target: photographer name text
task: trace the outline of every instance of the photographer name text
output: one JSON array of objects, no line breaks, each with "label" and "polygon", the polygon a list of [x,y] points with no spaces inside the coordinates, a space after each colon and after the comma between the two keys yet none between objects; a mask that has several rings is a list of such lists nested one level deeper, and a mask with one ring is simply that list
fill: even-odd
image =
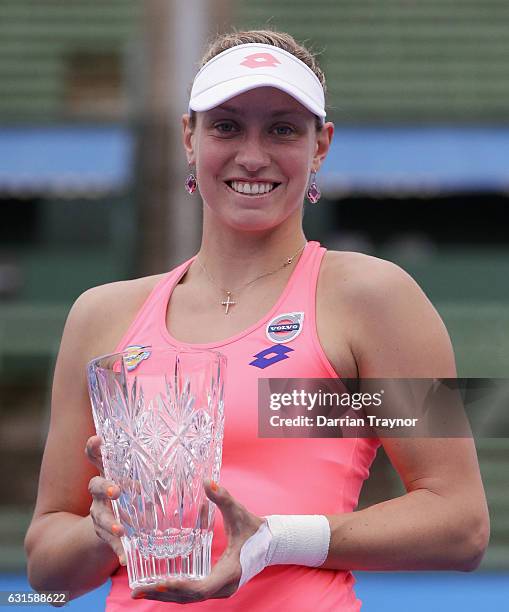
[{"label": "photographer name text", "polygon": [[[287,407],[301,408],[308,412],[312,411],[316,408],[331,407],[342,407],[357,411],[367,407],[378,407],[382,405],[383,390],[377,393],[332,393],[319,391],[314,393],[310,393],[302,390],[294,390],[290,393],[270,393],[269,405],[270,411],[277,412]],[[345,427],[360,428],[368,426],[380,428],[415,427],[419,420],[418,418],[383,418],[369,413],[364,417],[358,417],[344,416],[332,418],[322,415],[312,416],[308,414],[294,416],[290,417],[279,414],[271,414],[269,419],[270,427],[294,427],[301,428],[328,427],[341,428]]]}]

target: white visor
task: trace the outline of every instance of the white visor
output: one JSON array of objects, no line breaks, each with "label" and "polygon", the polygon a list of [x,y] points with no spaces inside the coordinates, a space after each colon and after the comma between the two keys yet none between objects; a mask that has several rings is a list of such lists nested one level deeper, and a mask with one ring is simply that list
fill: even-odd
[{"label": "white visor", "polygon": [[323,121],[326,115],[324,90],[319,80],[309,67],[290,53],[272,45],[253,43],[249,43],[230,48],[214,57],[203,66],[194,79],[189,104],[189,109],[197,112],[209,110],[242,93],[258,87],[269,86],[282,90],[294,98]]}]

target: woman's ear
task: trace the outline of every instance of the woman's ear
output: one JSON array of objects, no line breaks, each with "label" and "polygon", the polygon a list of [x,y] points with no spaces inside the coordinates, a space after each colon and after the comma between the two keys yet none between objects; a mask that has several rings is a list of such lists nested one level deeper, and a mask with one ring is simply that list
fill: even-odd
[{"label": "woman's ear", "polygon": [[194,164],[195,160],[193,142],[194,131],[191,126],[190,114],[184,114],[182,117],[182,140],[187,156],[187,160],[189,164]]},{"label": "woman's ear", "polygon": [[315,172],[318,171],[328,153],[332,140],[334,132],[334,124],[331,122],[326,122],[320,131],[316,135],[316,144],[312,167]]}]

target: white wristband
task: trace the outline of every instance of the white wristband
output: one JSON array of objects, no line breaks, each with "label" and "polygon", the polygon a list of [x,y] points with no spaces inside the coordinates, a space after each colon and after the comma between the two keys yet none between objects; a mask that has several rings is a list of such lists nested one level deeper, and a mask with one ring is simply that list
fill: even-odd
[{"label": "white wristband", "polygon": [[259,528],[257,532],[247,540],[241,548],[240,557],[242,572],[239,588],[267,566],[279,564],[295,564],[316,567],[322,565],[327,557],[330,540],[330,526],[326,517],[322,515],[269,515]]}]

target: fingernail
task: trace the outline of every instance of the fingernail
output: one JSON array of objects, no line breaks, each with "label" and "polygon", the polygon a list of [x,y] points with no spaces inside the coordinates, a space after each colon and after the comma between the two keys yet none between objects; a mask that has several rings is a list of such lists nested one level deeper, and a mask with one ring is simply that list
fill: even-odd
[{"label": "fingernail", "polygon": [[106,492],[108,497],[112,498],[114,494],[114,488],[115,487],[112,486],[108,487]]},{"label": "fingernail", "polygon": [[120,565],[125,566],[126,566],[126,559],[124,555],[119,555],[119,561]]},{"label": "fingernail", "polygon": [[111,528],[112,532],[116,535],[120,535],[118,534],[122,531],[122,527],[121,526],[117,524],[113,524]]},{"label": "fingernail", "polygon": [[219,487],[217,483],[216,482],[211,480],[211,488],[214,492],[218,491]]}]

